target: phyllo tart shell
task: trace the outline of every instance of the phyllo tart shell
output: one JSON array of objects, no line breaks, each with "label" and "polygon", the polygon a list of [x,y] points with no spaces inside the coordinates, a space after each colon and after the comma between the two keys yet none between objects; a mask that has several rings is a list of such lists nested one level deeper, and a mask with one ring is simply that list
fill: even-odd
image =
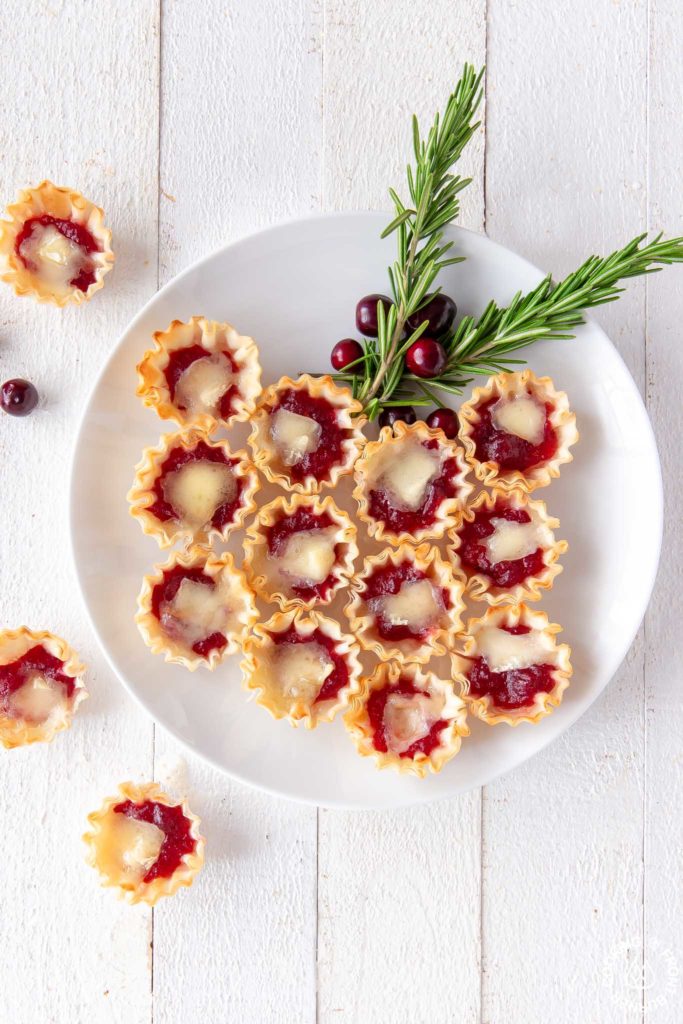
[{"label": "phyllo tart shell", "polygon": [[70,727],[73,715],[82,701],[88,696],[83,679],[85,668],[74,650],[62,639],[46,631],[34,631],[22,626],[17,629],[0,631],[0,744],[9,749],[38,742],[50,742],[57,733]]},{"label": "phyllo tart shell", "polygon": [[178,801],[165,794],[157,783],[136,784],[124,781],[114,796],[107,798],[99,809],[87,816],[91,829],[82,836],[87,846],[86,860],[99,874],[102,886],[115,888],[119,897],[132,904],[142,902],[153,906],[161,897],[173,895],[179,888],[191,886],[204,861],[205,841],[199,830],[200,821],[191,811],[185,801]]},{"label": "phyllo tart shell", "polygon": [[330,376],[315,377],[305,374],[294,380],[286,376],[264,390],[252,420],[252,430],[249,440],[255,464],[271,483],[275,483],[291,491],[308,494],[317,493],[324,487],[334,487],[341,476],[351,473],[365,439],[361,429],[364,424],[361,403],[354,399],[349,389],[337,386]]},{"label": "phyllo tart shell", "polygon": [[398,421],[393,427],[383,427],[377,441],[367,443],[354,468],[355,489],[353,495],[359,505],[359,518],[367,525],[370,535],[377,540],[397,545],[406,542],[417,543],[428,538],[440,538],[456,521],[456,513],[463,507],[473,488],[467,478],[469,468],[464,460],[462,450],[456,442],[447,439],[443,431],[431,428],[421,422],[410,425]]},{"label": "phyllo tart shell", "polygon": [[362,569],[352,584],[352,596],[344,610],[349,620],[351,631],[364,649],[373,652],[382,660],[397,660],[403,663],[426,664],[431,657],[439,657],[452,648],[456,635],[462,628],[464,582],[454,566],[444,561],[436,548],[425,542],[417,547],[407,544],[385,549],[380,553],[366,558]]},{"label": "phyllo tart shell", "polygon": [[232,325],[194,316],[187,323],[175,319],[166,330],[154,332],[154,347],[147,351],[137,368],[139,382],[137,393],[147,407],[154,409],[162,419],[172,419],[183,428],[196,427],[210,432],[219,426],[249,420],[261,390],[261,369],[256,345],[251,337],[240,335]]},{"label": "phyllo tart shell", "polygon": [[[459,436],[476,477],[484,484],[506,490],[520,489],[529,493],[548,484],[560,475],[560,466],[573,460],[569,448],[579,440],[575,414],[571,411],[566,393],[556,391],[551,378],[535,376],[530,369],[514,373],[504,373],[491,377],[485,386],[475,388],[471,398],[459,410]],[[506,437],[516,448],[519,455],[510,454],[509,459],[514,462],[516,456],[530,463],[524,468],[506,468],[491,457],[484,458],[478,446],[477,437],[486,416],[494,433],[494,441],[490,440],[486,447],[501,451],[501,457],[506,458],[503,443]],[[497,427],[492,418],[499,417]]]},{"label": "phyllo tart shell", "polygon": [[265,623],[257,625],[245,642],[242,666],[245,688],[256,694],[256,703],[266,708],[276,719],[285,718],[293,725],[304,724],[309,730],[321,722],[331,721],[338,711],[347,706],[350,698],[359,692],[361,667],[358,657],[358,646],[352,637],[344,633],[337,622],[316,612],[305,613],[302,608],[283,613],[277,612]]},{"label": "phyllo tart shell", "polygon": [[354,562],[357,557],[356,530],[347,513],[339,509],[329,495],[324,498],[294,493],[289,499],[282,496],[261,508],[246,533],[244,568],[250,584],[257,595],[267,601],[276,601],[284,611],[297,607],[306,609],[331,602],[340,587],[347,585],[354,569]]},{"label": "phyllo tart shell", "polygon": [[236,568],[231,553],[218,555],[199,545],[194,545],[184,552],[173,552],[165,563],[155,566],[153,573],[145,577],[138,599],[138,610],[135,619],[143,639],[153,654],[162,654],[167,662],[183,665],[191,671],[201,666],[213,669],[227,656],[241,649],[242,642],[258,618],[253,595],[241,571]]},{"label": "phyllo tart shell", "polygon": [[18,296],[30,295],[40,302],[51,303],[61,307],[85,302],[103,286],[103,278],[112,266],[115,257],[111,247],[111,231],[104,225],[104,211],[77,192],[45,180],[36,187],[22,190],[16,202],[7,207],[4,219],[0,220],[0,262],[2,280],[10,283]]},{"label": "phyllo tart shell", "polygon": [[456,694],[452,682],[442,680],[430,672],[424,672],[419,666],[385,663],[378,665],[371,677],[363,680],[361,694],[352,698],[349,710],[344,717],[344,723],[359,753],[373,758],[380,769],[390,767],[402,773],[408,773],[424,778],[429,772],[438,773],[446,763],[458,753],[462,738],[469,735],[466,703]]},{"label": "phyllo tart shell", "polygon": [[162,437],[158,446],[145,449],[137,466],[134,483],[128,495],[131,515],[138,520],[144,533],[154,537],[163,549],[178,541],[203,543],[212,538],[223,540],[256,509],[255,495],[260,485],[257,473],[245,450],[233,452],[226,440],[211,440],[205,432],[195,428],[185,432],[171,433]]},{"label": "phyllo tart shell", "polygon": [[539,600],[543,592],[551,588],[556,576],[563,570],[557,559],[569,548],[565,540],[556,540],[554,532],[560,525],[559,520],[548,515],[544,501],[530,499],[524,491],[506,492],[495,488],[492,493],[483,492],[459,515],[457,525],[448,533],[448,554],[452,564],[466,577],[466,594],[474,600],[483,600],[492,605]]},{"label": "phyllo tart shell", "polygon": [[491,725],[502,723],[515,726],[522,722],[536,723],[560,704],[572,674],[569,645],[556,643],[556,635],[562,630],[559,625],[550,623],[544,612],[520,604],[491,607],[482,618],[471,619],[461,643],[461,652],[452,654],[453,680],[460,685],[463,698],[472,714]]}]

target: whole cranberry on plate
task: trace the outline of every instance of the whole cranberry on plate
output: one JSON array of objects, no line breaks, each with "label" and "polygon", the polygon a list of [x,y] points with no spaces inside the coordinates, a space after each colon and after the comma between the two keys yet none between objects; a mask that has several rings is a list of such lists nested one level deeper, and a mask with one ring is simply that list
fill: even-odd
[{"label": "whole cranberry on plate", "polygon": [[440,408],[435,410],[427,417],[426,422],[429,427],[442,430],[446,437],[453,440],[457,437],[459,425],[457,415],[454,410],[447,408]]},{"label": "whole cranberry on plate", "polygon": [[447,361],[446,353],[442,345],[435,339],[423,337],[412,344],[406,354],[406,366],[410,373],[426,379],[433,378],[439,375],[445,368]]},{"label": "whole cranberry on plate", "polygon": [[393,304],[392,300],[389,296],[377,293],[373,293],[365,296],[358,301],[356,308],[356,325],[359,332],[368,337],[376,338],[378,331],[377,306],[380,301],[383,304],[385,315]]},{"label": "whole cranberry on plate", "polygon": [[455,319],[457,312],[457,307],[453,299],[441,292],[431,296],[423,306],[409,317],[407,321],[408,327],[412,330],[416,330],[425,320],[429,321],[425,332],[430,336],[439,339],[449,331]]},{"label": "whole cranberry on plate", "polygon": [[382,411],[379,417],[379,424],[381,428],[386,426],[393,427],[397,422],[401,421],[409,425],[415,423],[417,418],[415,411],[412,406],[398,406],[386,408]]},{"label": "whole cranberry on plate", "polygon": [[363,348],[357,340],[349,338],[340,340],[333,348],[330,359],[332,367],[337,371],[342,371],[350,365],[363,357]]}]

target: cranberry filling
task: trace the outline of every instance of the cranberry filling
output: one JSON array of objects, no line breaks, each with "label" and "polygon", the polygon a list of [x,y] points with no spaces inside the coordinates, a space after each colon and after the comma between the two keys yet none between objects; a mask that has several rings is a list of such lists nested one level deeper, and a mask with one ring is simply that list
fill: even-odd
[{"label": "cranberry filling", "polygon": [[[191,365],[200,359],[211,357],[212,353],[208,352],[203,346],[197,344],[185,348],[176,350],[171,353],[165,372],[165,376],[172,400],[175,401],[175,392],[181,376]],[[239,387],[233,383],[221,397],[217,406],[216,411],[221,418],[226,419],[232,416],[234,403],[239,394]],[[232,373],[237,373],[237,366],[229,353],[224,351],[219,353],[228,363]],[[185,409],[184,405],[177,404],[179,409]]]},{"label": "cranberry filling", "polygon": [[[191,569],[178,565],[164,572],[162,582],[156,585],[153,590],[151,600],[151,609],[157,619],[161,618],[161,604],[172,602],[183,580],[188,579],[206,586],[213,590],[215,586],[215,581],[200,569]],[[227,639],[223,633],[215,632],[193,644],[192,651],[198,655],[206,658],[212,650],[221,650],[227,645]]]},{"label": "cranberry filling", "polygon": [[31,237],[35,226],[39,224],[45,227],[52,226],[70,241],[76,244],[83,251],[83,262],[76,275],[70,282],[73,287],[84,292],[95,282],[95,269],[89,257],[91,253],[101,251],[100,247],[93,235],[82,225],[67,219],[56,218],[47,214],[39,216],[28,219],[23,225],[15,240],[15,252],[26,268],[35,273],[38,269],[32,262],[24,256],[21,250],[24,242]]},{"label": "cranberry filling", "polygon": [[[267,534],[267,540],[269,553],[276,558],[282,554],[289,538],[295,533],[328,528],[336,525],[328,514],[324,512],[317,514],[304,508],[299,508],[293,515],[283,518],[268,529]],[[334,568],[322,583],[313,584],[309,586],[292,584],[291,588],[294,593],[303,600],[309,600],[316,598],[325,601],[339,578]],[[335,544],[335,558],[339,547]]]},{"label": "cranberry filling", "polygon": [[42,646],[38,645],[29,650],[14,662],[0,666],[0,708],[4,713],[8,713],[10,709],[10,697],[17,690],[34,674],[39,674],[52,681],[60,684],[63,688],[67,697],[71,697],[75,687],[75,680],[62,671],[64,662],[51,654]]},{"label": "cranberry filling", "polygon": [[[388,747],[388,742],[385,730],[384,716],[387,702],[390,696],[394,694],[399,694],[403,696],[410,696],[422,693],[409,679],[401,678],[396,684],[388,685],[371,693],[367,702],[367,711],[370,724],[373,729],[373,744],[376,750],[387,753]],[[440,743],[440,733],[448,724],[447,720],[440,719],[435,721],[425,736],[417,740],[399,755],[404,758],[414,758],[419,752],[428,756]]]},{"label": "cranberry filling", "polygon": [[[548,692],[554,688],[553,666],[548,664],[538,664],[527,668],[495,672],[491,670],[483,657],[478,657],[474,661],[468,675],[470,695],[477,697],[490,695],[494,706],[503,709],[516,709],[530,706],[538,692]],[[532,630],[527,626],[519,625],[499,627],[513,635],[527,634]]]},{"label": "cranberry filling", "polygon": [[[366,602],[389,595],[396,595],[404,583],[418,582],[427,578],[427,574],[417,568],[407,560],[397,566],[389,565],[376,569],[366,581],[366,588],[364,598]],[[413,640],[423,643],[434,631],[437,625],[429,625],[416,631],[407,624],[392,624],[385,619],[380,611],[376,617],[376,631],[382,639],[392,641]],[[448,609],[451,605],[447,590],[441,588],[441,595],[444,607]]]},{"label": "cranberry filling", "polygon": [[344,657],[337,652],[335,641],[317,628],[310,635],[301,635],[294,626],[290,626],[288,630],[281,632],[275,632],[268,634],[275,645],[307,643],[315,643],[323,646],[334,665],[332,672],[326,678],[313,704],[325,702],[336,698],[340,690],[348,684],[348,669]]},{"label": "cranberry filling", "polygon": [[[162,522],[179,518],[178,514],[170,503],[165,499],[163,491],[163,482],[166,475],[193,461],[208,461],[235,466],[238,460],[229,460],[221,449],[213,448],[203,441],[199,441],[193,449],[187,450],[179,446],[171,450],[167,458],[163,463],[158,477],[152,489],[157,499],[147,510]],[[211,524],[216,530],[221,530],[233,520],[237,511],[241,505],[244,482],[236,477],[237,490],[233,499],[219,506],[212,516]]]},{"label": "cranberry filling", "polygon": [[495,517],[522,524],[532,521],[530,515],[523,509],[508,507],[498,501],[492,510],[482,508],[477,510],[473,523],[465,522],[459,532],[461,545],[457,552],[462,563],[470,573],[481,573],[488,576],[495,585],[502,588],[508,588],[521,583],[528,578],[539,575],[544,570],[543,549],[539,548],[534,552],[520,559],[501,561],[493,564],[489,559],[487,549],[484,544],[485,539],[494,533],[495,528],[490,521]]},{"label": "cranberry filling", "polygon": [[476,447],[476,457],[482,462],[490,461],[496,463],[503,470],[527,470],[552,458],[557,451],[558,441],[555,430],[550,421],[550,416],[554,409],[553,404],[545,403],[546,414],[543,440],[536,446],[518,436],[496,428],[492,419],[492,407],[500,400],[495,397],[478,407],[480,422],[472,427],[472,438]]},{"label": "cranberry filling", "polygon": [[348,432],[338,426],[336,409],[323,398],[311,396],[308,392],[291,389],[281,392],[279,403],[271,410],[271,418],[280,409],[313,419],[319,425],[321,432],[318,445],[315,450],[304,454],[302,458],[287,470],[297,482],[312,474],[319,482],[327,477],[331,468],[343,460],[342,444]]},{"label": "cranberry filling", "polygon": [[[454,479],[458,472],[458,465],[455,458],[450,458],[443,461],[439,475],[432,480],[427,487],[424,500],[417,510],[409,510],[398,507],[392,502],[390,493],[381,489],[372,489],[369,496],[369,512],[374,519],[383,521],[391,530],[397,533],[404,531],[414,535],[418,531],[435,523],[437,511],[443,500],[451,498],[456,494],[457,486]],[[423,443],[423,447],[434,450],[438,448],[438,441],[433,439]]]},{"label": "cranberry filling", "polygon": [[151,866],[142,880],[147,883],[159,877],[164,878],[171,877],[181,863],[183,856],[192,852],[197,844],[191,834],[191,821],[184,815],[181,806],[167,806],[148,799],[139,805],[129,800],[117,805],[113,808],[114,812],[136,820],[153,824],[164,832],[164,839],[157,859]]}]

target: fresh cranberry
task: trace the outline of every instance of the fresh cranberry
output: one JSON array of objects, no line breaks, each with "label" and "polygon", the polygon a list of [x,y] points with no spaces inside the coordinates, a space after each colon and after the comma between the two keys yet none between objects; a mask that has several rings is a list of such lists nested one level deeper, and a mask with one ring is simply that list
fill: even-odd
[{"label": "fresh cranberry", "polygon": [[393,304],[391,298],[385,295],[373,293],[364,297],[357,303],[356,310],[356,325],[359,332],[368,337],[376,338],[378,333],[377,306],[381,301],[386,315]]},{"label": "fresh cranberry", "polygon": [[440,408],[433,411],[427,418],[426,422],[429,427],[442,430],[448,439],[453,439],[457,437],[459,425],[457,415],[454,410],[446,408]]},{"label": "fresh cranberry", "polygon": [[422,337],[412,344],[406,354],[406,365],[409,371],[415,375],[424,378],[433,378],[439,375],[445,368],[447,361],[446,353],[442,345],[435,339]]},{"label": "fresh cranberry", "polygon": [[409,425],[416,422],[416,414],[414,409],[409,406],[402,406],[400,407],[393,407],[384,409],[379,416],[379,424],[381,428],[386,426],[393,427],[397,422],[401,421]]},{"label": "fresh cranberry", "polygon": [[363,357],[363,349],[359,342],[353,339],[347,338],[338,342],[333,348],[331,354],[331,364],[334,369],[338,371],[342,371],[350,365]]},{"label": "fresh cranberry", "polygon": [[437,293],[429,298],[427,302],[416,312],[409,317],[407,322],[411,330],[416,330],[426,319],[428,323],[427,332],[432,337],[439,338],[446,334],[453,324],[457,311],[457,307],[454,301],[448,296],[441,293]]},{"label": "fresh cranberry", "polygon": [[27,416],[37,407],[39,397],[35,386],[25,379],[12,379],[5,382],[0,389],[0,405],[6,413],[16,416]]}]

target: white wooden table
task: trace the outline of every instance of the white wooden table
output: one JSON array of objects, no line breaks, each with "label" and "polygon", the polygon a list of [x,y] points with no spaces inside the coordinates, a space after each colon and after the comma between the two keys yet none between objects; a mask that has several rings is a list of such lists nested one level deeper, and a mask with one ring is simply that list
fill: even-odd
[{"label": "white wooden table", "polygon": [[[0,422],[0,623],[52,629],[68,638],[88,661],[91,695],[72,731],[48,747],[7,752],[0,759],[0,1021],[4,1024],[404,1024],[565,1024],[667,1024],[679,1021],[683,982],[683,709],[680,661],[682,271],[633,282],[622,300],[599,315],[647,398],[660,446],[668,504],[663,565],[645,626],[617,677],[594,707],[563,739],[505,779],[451,802],[389,814],[318,812],[242,788],[185,753],[133,704],[106,666],[77,598],[67,539],[66,488],[75,428],[95,376],[128,320],[156,289],[192,261],[246,232],[311,211],[386,207],[386,186],[403,184],[410,112],[428,117],[442,104],[465,59],[488,65],[485,124],[463,162],[475,179],[465,198],[462,221],[560,274],[592,252],[607,252],[645,228],[683,234],[683,5],[677,0],[158,0],[4,0],[0,7],[4,62],[0,124],[2,204],[43,176],[79,189],[103,206],[115,235],[117,266],[89,307],[58,312],[0,290],[0,377],[29,376],[49,400],[40,416]],[[155,909],[122,905],[83,864],[80,836],[87,812],[122,779],[153,776],[189,797],[209,836],[210,856],[196,887]]]}]

